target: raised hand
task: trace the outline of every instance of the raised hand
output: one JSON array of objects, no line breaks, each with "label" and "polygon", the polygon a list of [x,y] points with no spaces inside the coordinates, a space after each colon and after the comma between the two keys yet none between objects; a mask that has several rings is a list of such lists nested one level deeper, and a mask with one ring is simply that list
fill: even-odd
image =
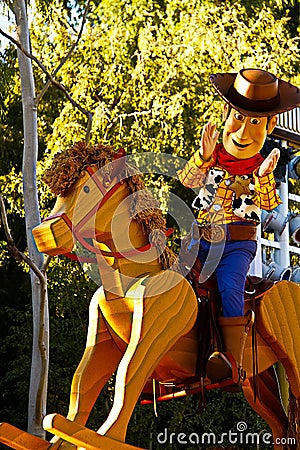
[{"label": "raised hand", "polygon": [[211,122],[209,122],[204,126],[203,130],[201,140],[200,154],[203,160],[208,160],[211,156],[213,152],[217,142],[219,136],[219,132],[217,131],[216,130],[216,124],[211,124]]},{"label": "raised hand", "polygon": [[258,176],[261,177],[270,174],[276,167],[278,160],[280,156],[280,152],[278,148],[274,148],[264,161],[262,163],[259,168],[258,172]]}]

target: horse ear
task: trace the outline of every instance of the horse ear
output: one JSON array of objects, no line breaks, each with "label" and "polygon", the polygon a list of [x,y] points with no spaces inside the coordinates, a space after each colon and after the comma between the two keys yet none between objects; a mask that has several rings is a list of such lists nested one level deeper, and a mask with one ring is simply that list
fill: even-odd
[{"label": "horse ear", "polygon": [[124,157],[126,156],[126,152],[124,148],[123,147],[119,148],[119,149],[115,155],[113,159],[115,160],[119,158]]},{"label": "horse ear", "polygon": [[114,155],[112,163],[113,164],[113,168],[111,176],[111,180],[112,179],[121,173],[125,166],[126,158],[126,153],[124,148],[120,148],[116,154]]}]

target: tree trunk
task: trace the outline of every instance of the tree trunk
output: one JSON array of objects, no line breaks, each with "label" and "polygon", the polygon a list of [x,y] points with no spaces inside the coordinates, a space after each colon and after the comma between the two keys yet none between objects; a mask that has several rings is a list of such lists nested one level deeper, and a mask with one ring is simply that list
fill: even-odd
[{"label": "tree trunk", "polygon": [[[31,60],[18,49],[18,58],[21,82],[23,113],[24,139],[23,162],[23,186],[26,232],[28,245],[29,257],[41,271],[44,261],[44,256],[37,251],[32,234],[32,228],[40,223],[40,219],[36,181],[36,164],[38,152],[37,113],[35,102],[35,87]],[[41,284],[38,278],[31,270],[30,274],[31,278],[33,321],[33,332],[32,355],[28,412],[28,432],[45,439],[45,433],[42,427],[42,420],[46,413],[46,407],[49,357],[49,326],[48,313],[47,290],[46,282]],[[26,51],[30,52],[30,39],[26,7],[26,0],[13,0],[13,10],[16,19],[18,40]]]}]

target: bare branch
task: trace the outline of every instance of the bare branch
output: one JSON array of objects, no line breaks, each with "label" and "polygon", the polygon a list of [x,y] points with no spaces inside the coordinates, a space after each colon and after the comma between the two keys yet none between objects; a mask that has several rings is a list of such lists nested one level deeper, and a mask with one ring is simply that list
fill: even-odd
[{"label": "bare branch", "polygon": [[46,285],[45,284],[45,276],[32,261],[29,257],[22,252],[18,250],[18,249],[11,235],[11,234],[7,218],[6,210],[2,195],[0,194],[1,217],[5,234],[7,240],[8,248],[13,257],[18,261],[22,261],[26,262],[33,271],[38,278],[42,286]]},{"label": "bare branch", "polygon": [[139,111],[135,111],[131,113],[123,113],[114,118],[107,127],[108,128],[110,128],[114,126],[114,124],[120,120],[123,120],[124,118],[133,117],[137,120],[138,115],[139,116],[148,115],[152,113],[152,111],[150,108],[149,110]]},{"label": "bare branch", "polygon": [[106,130],[104,134],[105,138],[106,138],[109,133],[110,129],[119,121],[121,127],[123,119],[130,117],[134,117],[136,121],[139,116],[149,115],[153,112],[152,109],[148,109],[150,110],[139,111],[135,111],[131,113],[124,113],[120,114],[110,121],[111,122],[107,125]]},{"label": "bare branch", "polygon": [[71,96],[65,87],[60,83],[51,75],[43,64],[33,55],[25,50],[21,44],[15,39],[0,28],[0,34],[1,34],[8,39],[21,50],[23,54],[35,62],[38,66],[46,75],[52,84],[62,91],[70,102],[75,107],[83,114],[88,118],[86,137],[87,141],[89,140],[90,131],[93,115],[92,113],[79,105]]},{"label": "bare branch", "polygon": [[43,274],[45,274],[49,265],[50,261],[51,261],[52,257],[51,255],[47,255],[46,259],[45,260],[44,264],[41,271],[42,271]]},{"label": "bare branch", "polygon": [[8,223],[5,205],[3,199],[2,194],[0,194],[1,215],[1,217],[8,244],[9,243],[13,242],[12,235],[11,237],[10,229]]},{"label": "bare branch", "polygon": [[[81,25],[76,41],[71,47],[67,54],[63,57],[61,61],[57,67],[52,73],[52,77],[55,77],[61,68],[70,57],[74,51],[77,46],[82,35],[87,16],[88,11],[90,6],[90,0],[88,0],[85,9],[83,16]],[[36,98],[36,105],[38,105],[41,99],[49,87],[51,83],[51,80],[48,80],[41,92]]]}]

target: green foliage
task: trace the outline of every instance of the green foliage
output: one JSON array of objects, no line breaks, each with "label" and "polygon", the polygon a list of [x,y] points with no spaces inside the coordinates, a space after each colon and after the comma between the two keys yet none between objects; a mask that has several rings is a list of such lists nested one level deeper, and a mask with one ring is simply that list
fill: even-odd
[{"label": "green foliage", "polygon": [[5,258],[1,258],[0,267],[0,277],[1,281],[0,296],[1,300],[0,319],[0,390],[1,394],[0,401],[1,421],[7,421],[15,424],[23,428],[26,427],[26,421],[28,394],[28,386],[30,370],[31,358],[32,324],[30,300],[30,287],[28,275],[23,272],[21,268],[17,266],[14,260],[8,259],[4,248],[1,253]]},{"label": "green foliage", "polygon": [[[90,21],[76,51],[60,72],[60,80],[80,103],[94,114],[92,141],[105,140],[117,145],[122,144],[131,152],[142,151],[155,151],[172,153],[186,157],[198,147],[203,124],[210,119],[221,124],[221,105],[209,83],[209,72],[237,70],[242,67],[257,66],[269,69],[283,77],[296,80],[298,61],[298,41],[285,31],[290,18],[283,16],[277,20],[270,7],[266,7],[249,16],[246,8],[238,4],[218,6],[212,3],[201,3],[197,1],[167,2],[112,2],[107,0],[92,8]],[[48,142],[48,148],[55,152],[76,140],[84,137],[85,118],[67,103],[54,123],[54,131]],[[72,29],[64,30],[58,13],[55,27],[51,24],[38,23],[37,30],[44,30],[43,36],[51,36],[51,40],[44,38],[33,43],[38,55],[52,54],[46,64],[53,68],[72,41]]]},{"label": "green foliage", "polygon": [[15,167],[19,171],[21,167],[22,141],[23,143],[22,128],[22,109],[20,91],[20,81],[19,83],[16,61],[16,51],[12,46],[8,46],[0,55],[0,143],[0,175],[6,174]]},{"label": "green foliage", "polygon": [[[175,450],[186,450],[216,448],[211,437],[210,445],[205,433],[214,433],[216,445],[222,438],[222,434],[227,433],[221,448],[227,448],[230,443],[228,431],[237,432],[237,424],[244,421],[247,425],[247,431],[251,433],[270,433],[270,429],[261,418],[254,413],[250,406],[246,403],[241,393],[235,394],[228,393],[216,390],[206,394],[207,405],[204,410],[199,407],[199,396],[190,396],[180,400],[176,400],[157,404],[157,416],[154,415],[153,406],[137,406],[128,429],[128,442],[147,449],[151,439],[154,449]],[[243,443],[237,441],[239,449],[255,450],[257,446]],[[188,444],[180,444],[176,438],[183,432],[186,437],[181,439],[186,440]],[[263,450],[271,447],[263,444],[259,448]],[[195,445],[195,433],[199,439],[199,444]],[[188,442],[191,435],[191,443]],[[230,444],[233,444],[233,436]]]},{"label": "green foliage", "polygon": [[[252,1],[148,0],[93,0],[80,44],[56,76],[76,101],[94,114],[91,140],[108,142],[117,147],[123,145],[129,153],[149,152],[167,153],[187,158],[198,148],[203,126],[209,119],[222,126],[222,104],[209,83],[209,73],[235,71],[243,67],[259,67],[267,69],[300,86],[298,29],[299,21],[298,1]],[[80,265],[63,259],[53,259],[48,273],[51,335],[48,411],[66,414],[71,380],[85,345],[89,302],[96,287],[84,274]],[[1,230],[0,263],[1,286],[0,402],[1,418],[26,429],[26,410],[31,350],[31,312],[28,274],[7,257],[4,233]],[[134,445],[149,446],[150,432],[156,449],[156,435],[167,427],[174,432],[222,432],[234,427],[239,420],[245,420],[252,431],[261,430],[267,426],[252,411],[241,397],[218,393],[208,394],[208,409],[198,413],[197,398],[157,405],[159,417],[155,418],[151,407],[137,407],[130,424],[128,438]],[[6,200],[12,233],[20,249],[25,250],[22,191],[22,109],[15,49],[11,46],[0,56],[0,189]],[[40,196],[41,216],[47,216],[54,200],[41,180],[41,173],[50,163],[52,155],[86,136],[86,118],[66,100],[62,93],[51,86],[38,106],[40,160],[37,170]],[[53,71],[76,39],[86,1],[51,1],[39,0],[31,29],[32,50],[49,71]],[[111,403],[113,380],[97,403],[88,425],[96,429],[106,416]],[[166,180],[167,186],[189,204],[193,193],[174,181]],[[36,66],[34,73],[38,94],[47,79]],[[150,182],[165,191],[161,178],[157,177]]]},{"label": "green foliage", "polygon": [[72,377],[77,366],[81,358],[85,345],[87,329],[88,309],[90,300],[97,286],[82,274],[81,268],[79,264],[72,264],[65,258],[55,258],[51,263],[48,274],[48,284],[50,327],[50,333],[51,339],[50,354],[49,389],[48,404],[51,411],[60,411],[65,414],[67,413],[66,408],[68,401]]}]

